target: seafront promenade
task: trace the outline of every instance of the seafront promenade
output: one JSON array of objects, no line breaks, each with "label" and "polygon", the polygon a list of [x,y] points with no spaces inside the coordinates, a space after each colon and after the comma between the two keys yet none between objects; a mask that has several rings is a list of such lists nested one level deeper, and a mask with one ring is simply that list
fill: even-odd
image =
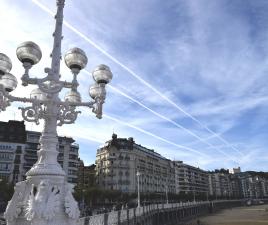
[{"label": "seafront promenade", "polygon": [[202,215],[205,215],[209,213],[213,213],[219,210],[227,208],[236,207],[243,205],[243,200],[220,200],[216,201],[190,202],[181,203],[159,204],[154,204],[136,208],[120,210],[88,217],[81,218],[77,225],[165,225],[184,224],[184,222]]},{"label": "seafront promenade", "polygon": [[268,204],[264,204],[266,205],[258,205],[247,207],[248,206],[226,209],[222,210],[214,214],[210,214],[205,216],[200,217],[185,223],[185,224],[182,225],[197,225],[199,222],[199,225],[268,225]]},{"label": "seafront promenade", "polygon": [[[268,225],[268,204],[251,206],[245,206],[245,201],[233,200],[227,201],[199,202],[176,203],[172,204],[166,204],[150,205],[138,208],[126,209],[93,216],[80,218],[76,225]],[[0,220],[0,224],[5,224],[4,222]]]}]

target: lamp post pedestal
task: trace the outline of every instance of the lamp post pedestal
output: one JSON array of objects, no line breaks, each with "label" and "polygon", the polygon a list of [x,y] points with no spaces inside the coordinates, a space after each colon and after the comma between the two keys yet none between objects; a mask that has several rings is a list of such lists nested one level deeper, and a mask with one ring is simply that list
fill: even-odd
[{"label": "lamp post pedestal", "polygon": [[59,175],[60,176],[54,175],[37,175],[35,176],[28,176],[26,181],[23,181],[16,184],[14,195],[9,203],[5,213],[5,217],[8,225],[72,225],[76,224],[79,217],[79,210],[77,204],[72,195],[72,190],[73,186],[65,181],[65,176]]}]

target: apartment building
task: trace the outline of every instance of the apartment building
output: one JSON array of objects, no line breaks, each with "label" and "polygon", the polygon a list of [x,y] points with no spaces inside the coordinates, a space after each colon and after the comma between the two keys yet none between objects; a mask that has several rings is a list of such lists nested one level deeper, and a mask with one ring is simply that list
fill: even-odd
[{"label": "apartment building", "polygon": [[236,174],[229,174],[230,184],[231,188],[231,192],[230,194],[231,198],[238,199],[244,198],[243,197],[243,195],[241,189],[241,182],[239,178]]},{"label": "apartment building", "polygon": [[102,147],[97,150],[96,161],[96,173],[97,183],[101,188],[113,190],[118,190],[129,193],[137,192],[138,179],[137,174],[139,174],[139,181],[140,191],[144,193],[152,192],[161,193],[166,192],[175,193],[175,170],[173,162],[169,160],[152,150],[135,143],[134,138],[118,138],[116,134],[112,134],[112,139],[106,142]]},{"label": "apartment building", "polygon": [[87,166],[85,166],[83,160],[80,160],[79,158],[78,173],[78,182],[77,182],[79,187],[83,188],[87,188],[91,187],[96,186],[96,173],[95,171],[96,165],[94,164]]},{"label": "apartment building", "polygon": [[241,184],[242,194],[244,198],[261,198],[268,197],[268,191],[267,193],[268,188],[267,183],[268,185],[268,179],[267,174],[259,172],[247,171],[249,172],[245,172],[237,174],[238,178],[239,177]]},{"label": "apartment building", "polygon": [[22,165],[23,159],[23,154],[25,146],[26,136],[25,126],[23,122],[14,121],[10,121],[6,123],[4,122],[0,122],[0,180],[6,180],[9,182],[17,182],[23,180],[23,169]]},{"label": "apartment building", "polygon": [[209,194],[217,198],[229,198],[233,196],[232,187],[230,178],[229,173],[216,172],[213,172],[209,173]]},{"label": "apartment building", "polygon": [[[0,122],[0,179],[2,178],[15,183],[22,180],[26,178],[26,173],[33,165],[37,160],[37,152],[39,148],[39,141],[41,134],[40,132],[32,131],[27,131],[23,121],[10,121],[6,122]],[[59,137],[59,142],[58,149],[59,153],[58,157],[58,161],[66,173],[68,182],[73,183],[77,183],[77,176],[78,154],[79,146],[73,142],[75,141],[70,137]]]},{"label": "apartment building", "polygon": [[188,194],[192,194],[195,196],[199,195],[200,196],[207,196],[208,194],[208,172],[205,171],[199,168],[183,163],[183,161],[174,161],[175,173],[175,180],[176,194],[181,194],[179,193]]},{"label": "apartment building", "polygon": [[257,172],[253,171],[241,172],[240,168],[234,170],[231,170],[231,173],[224,170],[223,171],[211,172],[209,174],[209,194],[217,198],[254,198],[264,198],[268,197],[268,174],[263,172]]},{"label": "apartment building", "polygon": [[66,173],[68,182],[76,184],[77,183],[78,171],[78,167],[79,149],[79,145],[75,142],[73,138],[63,136],[65,137],[58,137],[59,139],[59,150],[58,161]]},{"label": "apartment building", "polygon": [[232,174],[242,173],[241,172],[241,168],[239,167],[235,168],[233,168],[229,169],[229,173]]},{"label": "apartment building", "polygon": [[266,173],[246,172],[241,172],[240,167],[232,169],[231,173],[227,170],[222,169],[211,172],[186,164],[182,161],[172,161],[162,156],[153,150],[137,144],[132,137],[128,138],[118,138],[116,134],[112,134],[112,139],[108,141],[101,147],[97,150],[95,171],[96,173],[96,183],[100,188],[112,190],[117,190],[128,193],[136,193],[139,179],[139,188],[142,193],[164,193],[166,192],[180,194],[189,194],[195,197],[226,199],[237,198],[255,198],[268,197],[268,176]]}]

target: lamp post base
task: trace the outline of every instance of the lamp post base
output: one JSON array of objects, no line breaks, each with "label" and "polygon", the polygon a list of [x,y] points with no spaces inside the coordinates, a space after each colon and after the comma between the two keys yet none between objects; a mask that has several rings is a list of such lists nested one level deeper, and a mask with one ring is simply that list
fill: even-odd
[{"label": "lamp post base", "polygon": [[58,176],[52,175],[43,175],[28,176],[26,180],[16,184],[14,194],[12,198],[9,202],[6,210],[4,216],[7,221],[7,225],[71,225],[75,224],[80,214],[77,203],[72,195],[73,185],[66,182],[65,180],[65,176],[59,175]]}]

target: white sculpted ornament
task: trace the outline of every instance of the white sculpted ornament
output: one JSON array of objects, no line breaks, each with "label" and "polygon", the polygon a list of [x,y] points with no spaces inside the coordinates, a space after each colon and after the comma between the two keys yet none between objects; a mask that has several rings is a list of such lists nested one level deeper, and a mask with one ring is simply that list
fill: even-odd
[{"label": "white sculpted ornament", "polygon": [[72,193],[73,191],[73,185],[68,183],[67,182],[65,186],[66,190],[65,205],[65,211],[68,215],[70,218],[74,219],[78,219],[80,215],[80,213],[77,202],[75,200],[73,197]]},{"label": "white sculpted ornament", "polygon": [[58,187],[50,185],[48,181],[46,180],[42,180],[39,185],[40,186],[36,189],[37,188],[33,185],[32,184],[32,188],[27,204],[26,211],[25,215],[27,220],[31,221],[34,219],[41,219],[50,220],[59,212],[60,198],[59,200],[60,195],[60,191]]},{"label": "white sculpted ornament", "polygon": [[25,194],[26,182],[27,181],[21,181],[23,182],[18,182],[15,187],[15,191],[13,196],[11,200],[9,201],[8,205],[4,214],[5,219],[10,222],[14,220],[19,216],[22,211],[24,194]]}]

